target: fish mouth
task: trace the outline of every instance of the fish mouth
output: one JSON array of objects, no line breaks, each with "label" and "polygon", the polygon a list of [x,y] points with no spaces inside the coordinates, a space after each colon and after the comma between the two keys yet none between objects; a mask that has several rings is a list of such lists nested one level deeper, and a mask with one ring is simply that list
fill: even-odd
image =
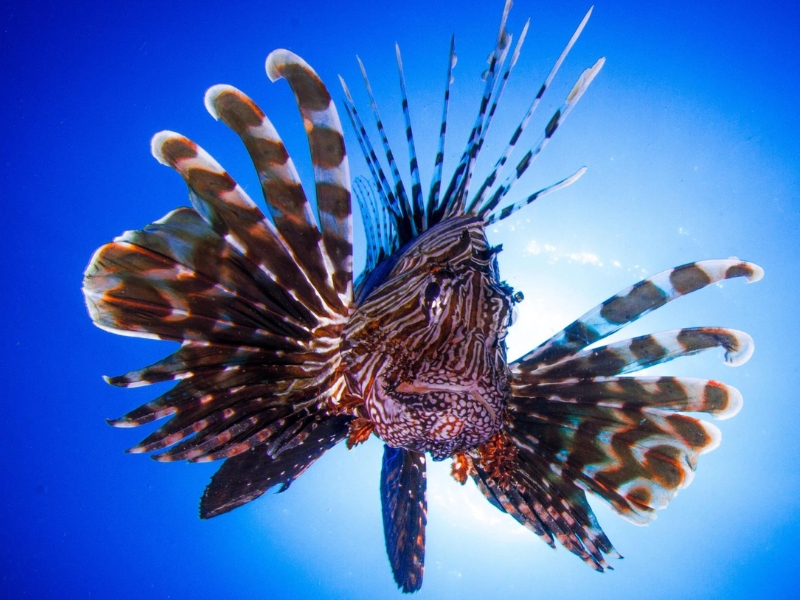
[{"label": "fish mouth", "polygon": [[491,416],[493,422],[498,422],[498,416],[496,411],[486,399],[484,399],[475,381],[468,385],[448,383],[442,383],[424,382],[417,380],[413,381],[405,381],[399,384],[395,389],[400,393],[423,394],[434,392],[450,392],[463,393],[468,395],[474,400],[483,406]]}]

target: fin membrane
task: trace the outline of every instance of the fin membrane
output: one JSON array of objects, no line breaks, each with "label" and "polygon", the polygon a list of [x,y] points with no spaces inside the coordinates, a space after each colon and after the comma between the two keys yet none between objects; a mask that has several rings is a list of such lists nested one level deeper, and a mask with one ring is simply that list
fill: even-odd
[{"label": "fin membrane", "polygon": [[396,583],[404,593],[414,592],[420,589],[423,580],[425,545],[425,531],[427,520],[426,489],[426,459],[423,453],[385,446],[382,465],[380,489],[386,548]]},{"label": "fin membrane", "polygon": [[553,547],[556,540],[599,572],[610,567],[605,557],[618,555],[599,525],[586,499],[587,491],[599,496],[624,518],[638,525],[648,524],[693,478],[699,456],[716,448],[722,439],[719,429],[711,423],[683,413],[705,413],[721,420],[735,415],[742,406],[742,395],[734,388],[715,381],[689,378],[622,376],[679,357],[718,347],[725,349],[725,361],[739,366],[752,355],[752,339],[744,332],[716,327],[697,327],[657,333],[587,349],[591,345],[672,300],[722,280],[740,276],[756,282],[764,274],[759,266],[730,258],[694,263],[659,273],[610,298],[510,366],[512,376],[507,418],[502,435],[511,466],[498,470],[483,449],[474,459],[473,477],[488,500],[511,515]]},{"label": "fin membrane", "polygon": [[203,516],[213,516],[252,499],[279,482],[285,488],[323,452],[345,436],[350,417],[339,416],[337,405],[346,385],[339,369],[341,334],[353,305],[352,238],[349,171],[339,119],[327,89],[306,62],[286,50],[277,50],[266,60],[270,79],[286,78],[295,95],[309,141],[316,185],[317,222],[290,157],[272,124],[252,100],[231,86],[213,86],[205,96],[210,114],[226,123],[242,140],[259,175],[271,221],[213,157],[192,141],[176,133],[163,131],[152,138],[152,152],[159,162],[175,169],[187,183],[192,207],[180,208],[140,231],[129,231],[97,251],[85,273],[84,292],[89,313],[97,326],[120,334],[180,341],[180,350],[150,366],[106,380],[113,385],[131,387],[176,380],[176,386],[152,401],[109,423],[117,427],[133,427],[166,417],[170,418],[129,452],[159,452],[152,457],[160,461],[188,460],[195,462],[230,459],[214,477],[203,501]]},{"label": "fin membrane", "polygon": [[327,450],[346,438],[350,417],[333,417],[322,421],[317,425],[303,444],[282,453],[274,458],[267,453],[263,446],[251,449],[247,452],[227,460],[212,478],[202,497],[200,507],[200,517],[206,519],[211,518],[232,510],[257,498],[276,485],[280,485],[279,493],[283,491]]}]

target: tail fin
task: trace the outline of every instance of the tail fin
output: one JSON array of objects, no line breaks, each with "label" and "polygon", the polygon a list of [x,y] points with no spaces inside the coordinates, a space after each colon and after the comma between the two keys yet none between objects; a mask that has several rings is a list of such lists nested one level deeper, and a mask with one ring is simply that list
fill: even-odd
[{"label": "tail fin", "polygon": [[733,259],[689,264],[660,274],[639,283],[603,303],[511,366],[512,378],[506,426],[497,439],[479,448],[472,475],[489,500],[554,546],[555,539],[600,572],[609,567],[605,557],[618,555],[597,522],[586,498],[586,491],[593,492],[629,521],[643,526],[655,518],[655,511],[664,507],[692,481],[699,456],[718,447],[722,435],[713,424],[682,413],[706,413],[720,419],[731,417],[741,408],[742,398],[737,390],[716,381],[667,377],[619,376],[713,347],[724,347],[728,364],[737,365],[747,360],[752,352],[752,341],[748,335],[731,329],[704,327],[652,334],[587,350],[583,349],[665,303],[722,279],[743,276],[754,282],[764,274],[759,266]]},{"label": "tail fin", "polygon": [[343,439],[350,417],[338,415],[337,404],[346,385],[339,371],[341,333],[353,304],[351,215],[349,174],[339,118],[325,86],[305,61],[281,49],[268,57],[267,67],[270,78],[286,77],[295,94],[308,133],[315,173],[319,226],[314,216],[295,169],[274,127],[252,100],[231,86],[215,86],[206,94],[206,107],[240,136],[253,159],[273,221],[268,220],[240,186],[199,145],[173,132],[161,132],[152,139],[153,156],[180,173],[188,185],[192,208],[180,208],[140,231],[129,231],[97,251],[85,273],[84,292],[90,314],[97,326],[120,334],[181,341],[181,348],[169,357],[143,369],[107,379],[113,385],[132,387],[163,381],[178,381],[171,391],[109,423],[121,427],[132,427],[169,416],[170,420],[129,451],[160,452],[152,457],[161,461],[187,460],[195,462],[229,459],[213,479],[203,499],[202,516],[213,516],[253,499],[278,482],[285,487],[329,447]]}]

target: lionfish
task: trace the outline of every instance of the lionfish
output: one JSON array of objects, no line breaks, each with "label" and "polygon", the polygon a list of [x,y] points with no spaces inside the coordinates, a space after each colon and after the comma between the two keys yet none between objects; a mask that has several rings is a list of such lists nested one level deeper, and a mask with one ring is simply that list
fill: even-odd
[{"label": "lionfish", "polygon": [[451,40],[438,148],[429,193],[423,194],[399,49],[397,55],[410,166],[411,189],[402,181],[365,72],[361,68],[388,166],[388,178],[343,81],[344,105],[374,181],[354,180],[367,241],[366,268],[354,282],[352,260],[351,183],[340,118],[327,88],[306,61],[286,50],[274,50],[265,61],[270,80],[286,79],[295,96],[309,141],[315,181],[316,217],[294,165],[273,124],[246,94],[228,85],[215,85],[206,92],[205,107],[242,139],[258,174],[270,218],[204,149],[177,133],[162,131],[151,140],[155,159],[175,169],[188,184],[191,207],[179,208],[141,230],[127,232],[96,251],[86,271],[83,290],[93,323],[113,333],[181,342],[177,352],[150,366],[105,380],[126,388],[174,380],[177,384],[160,397],[108,423],[129,428],[167,417],[172,418],[128,452],[154,452],[155,461],[224,461],[201,497],[200,518],[212,518],[256,499],[276,485],[281,493],[327,450],[344,440],[349,449],[374,435],[385,442],[380,487],[386,548],[396,582],[404,593],[419,590],[423,579],[426,519],[426,452],[436,461],[452,458],[452,476],[463,484],[470,476],[490,503],[555,547],[555,540],[599,572],[611,568],[605,557],[620,557],[600,527],[585,495],[591,491],[633,524],[646,524],[692,479],[698,457],[720,444],[718,428],[685,412],[729,418],[742,407],[738,390],[713,380],[627,374],[708,348],[723,347],[728,364],[742,364],[752,353],[752,339],[744,332],[718,327],[696,327],[656,333],[604,345],[594,344],[674,299],[728,278],[760,279],[761,267],[734,258],[690,263],[642,280],[600,304],[528,353],[509,364],[504,339],[522,295],[500,279],[496,257],[501,248],[487,243],[486,228],[537,199],[574,182],[585,170],[501,208],[501,203],[555,133],[602,67],[603,59],[584,71],[539,138],[500,184],[498,179],[531,116],[589,18],[589,10],[544,81],[490,173],[477,188],[472,180],[478,155],[529,26],[527,22],[514,48],[506,24],[511,2],[507,0],[489,61],[479,111],[449,184],[442,186],[445,133],[455,50]]}]

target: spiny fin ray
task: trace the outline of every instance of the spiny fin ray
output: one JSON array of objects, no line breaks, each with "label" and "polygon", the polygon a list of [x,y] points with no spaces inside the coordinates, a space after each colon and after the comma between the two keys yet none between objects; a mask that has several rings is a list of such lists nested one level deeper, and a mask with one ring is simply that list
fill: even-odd
[{"label": "spiny fin ray", "polygon": [[513,134],[507,145],[490,172],[472,199],[467,209],[466,213],[473,213],[485,198],[486,191],[493,186],[497,177],[509,158],[522,134],[530,121],[543,96],[575,43],[581,34],[591,15],[593,8],[592,6],[584,17],[549,73]]},{"label": "spiny fin ray", "polygon": [[386,548],[396,583],[404,593],[418,591],[422,585],[425,551],[425,532],[427,520],[426,487],[426,461],[424,453],[398,448],[384,446],[384,451],[380,487]]},{"label": "spiny fin ray", "polygon": [[352,230],[350,180],[349,167],[340,120],[334,103],[327,89],[317,74],[302,58],[287,50],[280,49],[273,51],[266,59],[266,69],[270,80],[286,79],[295,95],[309,141],[315,180],[317,208],[319,216],[323,244],[333,264],[333,283],[345,306],[352,304],[352,250],[353,235]]},{"label": "spiny fin ray", "polygon": [[554,363],[609,335],[654,310],[675,299],[726,279],[743,277],[750,282],[758,281],[763,275],[763,269],[756,264],[732,258],[689,263],[660,273],[637,283],[605,301],[588,312],[548,340],[510,365],[513,370],[523,367],[527,370],[534,370],[540,366]]}]

